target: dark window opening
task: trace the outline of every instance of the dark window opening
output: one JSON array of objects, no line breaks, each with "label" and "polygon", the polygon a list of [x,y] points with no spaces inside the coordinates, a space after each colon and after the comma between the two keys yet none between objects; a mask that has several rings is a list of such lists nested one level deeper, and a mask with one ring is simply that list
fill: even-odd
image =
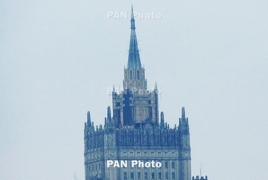
[{"label": "dark window opening", "polygon": [[131,70],[130,72],[130,79],[134,78],[133,77],[133,74]]},{"label": "dark window opening", "polygon": [[175,173],[173,171],[172,175],[172,179],[175,179]]},{"label": "dark window opening", "polygon": [[162,179],[162,176],[160,172],[158,174],[158,179]]},{"label": "dark window opening", "polygon": [[145,172],[145,179],[148,179],[148,174],[149,173]]},{"label": "dark window opening", "polygon": [[165,173],[165,178],[168,179],[168,172]]},{"label": "dark window opening", "polygon": [[165,162],[165,168],[168,168],[168,162]]}]

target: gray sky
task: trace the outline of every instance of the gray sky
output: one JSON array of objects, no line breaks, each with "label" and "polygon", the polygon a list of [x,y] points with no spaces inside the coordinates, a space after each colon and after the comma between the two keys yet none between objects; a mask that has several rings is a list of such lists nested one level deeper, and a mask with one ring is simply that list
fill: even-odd
[{"label": "gray sky", "polygon": [[4,0],[0,2],[0,150],[0,179],[25,180],[71,180],[75,171],[79,180],[84,179],[83,151],[83,131],[87,110],[91,111],[92,118],[95,124],[103,124],[107,106],[111,105],[111,99],[106,90],[114,85],[122,88],[123,69],[127,62],[130,31],[130,19],[107,19],[107,12],[129,12],[132,2],[135,10],[146,14],[153,12],[162,14],[162,19],[136,19],[136,28],[142,63],[145,67],[149,87],[153,87],[156,81],[161,91],[160,102],[160,110],[165,112],[165,120],[174,126],[181,114],[181,107],[185,106],[190,125],[192,156],[192,175],[199,175],[200,163],[202,167],[202,175],[208,175],[209,179],[222,180],[227,178],[232,180],[243,179],[261,180],[267,176],[268,148],[268,50],[268,1],[264,0],[181,1],[172,0],[168,1],[138,0],[128,1],[95,1],[89,0],[65,1],[45,0],[41,1]]}]

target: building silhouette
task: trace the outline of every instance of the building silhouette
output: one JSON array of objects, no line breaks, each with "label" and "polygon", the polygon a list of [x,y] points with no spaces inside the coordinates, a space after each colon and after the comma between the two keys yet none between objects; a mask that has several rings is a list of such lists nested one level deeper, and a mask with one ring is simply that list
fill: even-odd
[{"label": "building silhouette", "polygon": [[[87,113],[87,122],[85,123],[84,136],[85,180],[132,180],[157,180],[161,179],[166,180],[191,180],[191,158],[190,139],[188,119],[185,114],[185,110],[183,107],[181,117],[178,126],[172,127],[165,121],[163,112],[161,112],[159,118],[158,99],[158,92],[157,85],[151,92],[147,88],[147,81],[145,77],[145,69],[142,67],[138,47],[133,9],[132,7],[131,20],[131,33],[127,68],[124,69],[123,91],[119,92],[113,90],[112,95],[112,108],[107,107],[107,116],[105,119],[104,126],[95,126],[90,116],[90,112]],[[129,163],[135,160],[139,161],[139,166],[132,167]],[[152,162],[157,162],[161,164],[161,167],[152,167]],[[147,163],[151,163],[150,168]],[[127,166],[123,163],[128,162]],[[108,162],[112,163],[110,167]]]}]

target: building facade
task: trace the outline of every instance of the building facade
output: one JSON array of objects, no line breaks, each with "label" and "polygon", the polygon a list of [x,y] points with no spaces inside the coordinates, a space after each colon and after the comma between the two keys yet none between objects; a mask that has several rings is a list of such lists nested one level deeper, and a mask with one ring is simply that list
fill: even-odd
[{"label": "building facade", "polygon": [[152,91],[147,90],[147,81],[145,77],[145,69],[142,67],[138,48],[134,16],[132,8],[131,19],[131,33],[127,68],[124,69],[123,91],[119,92],[113,90],[112,95],[112,108],[107,107],[107,116],[105,119],[104,126],[95,126],[90,117],[90,112],[88,112],[84,132],[84,151],[85,179],[88,180],[132,180],[156,180],[160,179],[167,180],[191,180],[191,160],[190,137],[188,119],[185,115],[185,110],[183,107],[181,118],[179,118],[179,125],[172,128],[165,121],[163,112],[161,112],[159,118],[158,99],[158,90],[156,86]]}]

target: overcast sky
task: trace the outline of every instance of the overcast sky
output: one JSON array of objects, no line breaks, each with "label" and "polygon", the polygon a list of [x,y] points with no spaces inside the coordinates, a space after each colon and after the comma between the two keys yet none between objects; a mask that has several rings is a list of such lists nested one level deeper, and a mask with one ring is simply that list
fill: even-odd
[{"label": "overcast sky", "polygon": [[268,145],[268,0],[238,0],[202,1],[198,0],[176,1],[134,0],[106,1],[78,0],[74,1],[40,0],[1,0],[0,5],[0,179],[25,180],[72,180],[75,172],[79,180],[84,180],[83,133],[87,111],[90,111],[95,124],[103,124],[107,106],[111,106],[111,98],[107,93],[107,89],[113,86],[122,87],[123,70],[127,63],[130,29],[130,18],[107,18],[107,12],[129,12],[132,3],[135,11],[142,13],[160,13],[162,18],[154,19],[144,19],[136,18],[136,29],[142,63],[145,68],[149,88],[153,87],[156,81],[161,92],[159,109],[165,113],[165,119],[173,128],[181,114],[181,107],[185,106],[190,125],[192,156],[192,175],[199,175],[202,166],[202,175],[208,175],[209,179],[218,180],[228,179],[232,180],[245,179],[261,180],[267,177]]}]

